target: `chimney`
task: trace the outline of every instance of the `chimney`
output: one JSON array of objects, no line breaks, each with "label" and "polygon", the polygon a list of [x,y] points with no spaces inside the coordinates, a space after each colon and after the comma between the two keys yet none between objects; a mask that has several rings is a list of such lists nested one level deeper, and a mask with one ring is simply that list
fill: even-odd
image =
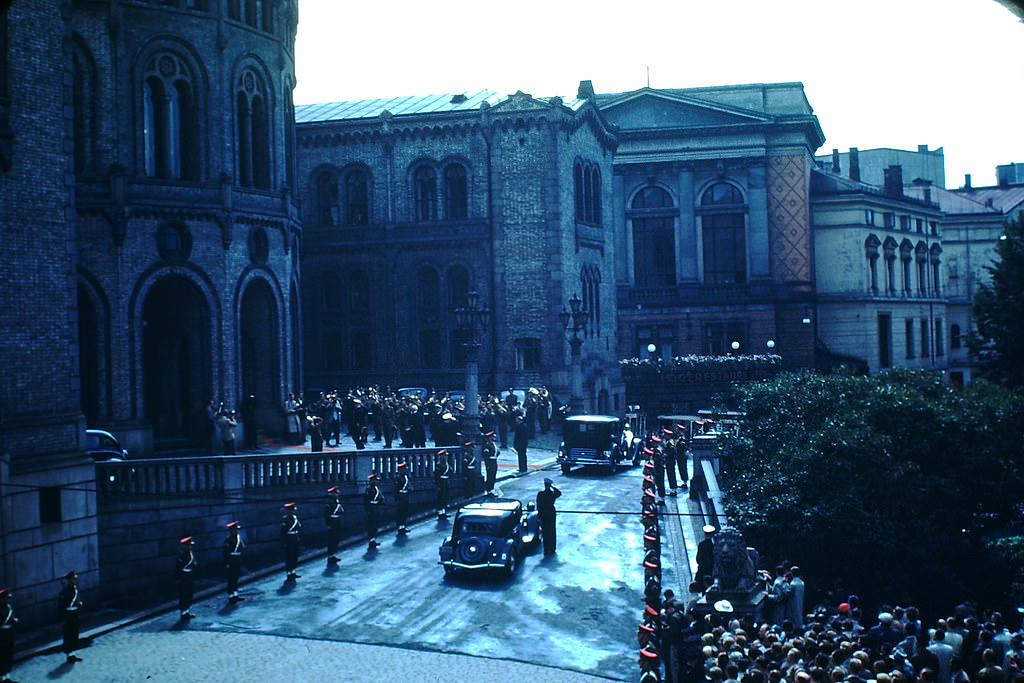
[{"label": "chimney", "polygon": [[928,145],[926,144],[919,144],[918,147],[918,152],[921,153],[927,153],[929,152]]},{"label": "chimney", "polygon": [[832,172],[836,174],[841,174],[840,154],[838,148],[833,148],[832,153]]},{"label": "chimney", "polygon": [[594,88],[591,80],[581,80],[579,84],[577,95],[577,99],[591,99],[595,94]]},{"label": "chimney", "polygon": [[849,175],[850,179],[859,182],[861,179],[860,175],[859,156],[858,148],[852,146],[849,151]]},{"label": "chimney", "polygon": [[903,188],[902,165],[891,165],[884,170],[884,190],[887,195],[898,197],[903,196]]},{"label": "chimney", "polygon": [[972,188],[971,181],[971,174],[965,174],[964,189],[969,190],[973,189]]}]

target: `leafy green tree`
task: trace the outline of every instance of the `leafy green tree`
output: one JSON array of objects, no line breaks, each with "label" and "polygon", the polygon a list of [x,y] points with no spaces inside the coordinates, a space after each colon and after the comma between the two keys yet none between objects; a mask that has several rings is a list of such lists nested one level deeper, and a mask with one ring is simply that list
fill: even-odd
[{"label": "leafy green tree", "polygon": [[1024,213],[1006,223],[1003,236],[996,244],[996,261],[987,267],[992,283],[980,285],[973,302],[975,329],[967,340],[970,353],[983,362],[982,371],[990,380],[1016,387],[1024,387]]},{"label": "leafy green tree", "polygon": [[980,380],[963,389],[951,388],[937,372],[895,370],[872,377],[850,374],[785,373],[771,380],[747,384],[737,388],[738,408],[747,414],[740,435],[722,441],[723,474],[728,518],[745,533],[767,563],[789,559],[824,582],[842,578],[848,586],[896,600],[911,597],[922,605],[927,599],[960,600],[977,580],[970,567],[977,561],[983,521],[1011,517],[1024,492],[1024,470],[1020,461],[1023,443],[1024,401],[1020,396]]}]

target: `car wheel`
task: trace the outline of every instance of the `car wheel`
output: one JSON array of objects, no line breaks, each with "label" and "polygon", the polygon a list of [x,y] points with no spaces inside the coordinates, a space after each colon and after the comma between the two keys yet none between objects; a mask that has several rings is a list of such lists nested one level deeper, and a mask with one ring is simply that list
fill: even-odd
[{"label": "car wheel", "polygon": [[509,557],[506,562],[504,570],[507,576],[512,576],[515,572],[517,567],[518,561],[518,557],[517,553],[513,550],[509,555]]},{"label": "car wheel", "polygon": [[467,564],[476,564],[483,561],[486,557],[488,550],[488,544],[483,540],[477,537],[470,537],[465,539],[460,540],[456,549],[456,555],[460,562]]},{"label": "car wheel", "polygon": [[571,465],[568,463],[562,463],[561,466],[561,471],[563,475],[569,475],[571,469]]}]

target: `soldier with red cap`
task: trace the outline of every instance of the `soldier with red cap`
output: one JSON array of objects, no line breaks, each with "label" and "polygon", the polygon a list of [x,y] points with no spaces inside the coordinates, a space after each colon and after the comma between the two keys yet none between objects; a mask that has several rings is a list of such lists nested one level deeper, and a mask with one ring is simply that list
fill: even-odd
[{"label": "soldier with red cap", "polygon": [[335,485],[327,489],[328,497],[324,512],[327,531],[327,561],[328,565],[338,564],[339,559],[336,555],[340,543],[342,530],[342,516],[345,511],[340,499],[340,489]]},{"label": "soldier with red cap", "polygon": [[225,526],[230,532],[223,545],[223,552],[224,562],[227,574],[227,590],[229,594],[229,601],[234,602],[244,600],[238,593],[238,586],[241,570],[242,560],[245,544],[240,534],[240,522],[232,521]]},{"label": "soldier with red cap", "polygon": [[409,499],[412,489],[410,476],[407,463],[403,461],[398,464],[397,475],[394,482],[397,505],[396,522],[396,535],[401,536],[407,534],[409,531],[407,527],[409,511]]},{"label": "soldier with red cap", "polygon": [[194,572],[197,565],[193,549],[194,541],[192,536],[187,536],[179,540],[180,549],[178,557],[176,558],[175,573],[178,591],[178,605],[181,619],[187,619],[195,616],[190,610],[194,596]]},{"label": "soldier with red cap", "polygon": [[293,580],[301,577],[296,571],[298,562],[300,541],[300,533],[302,526],[297,516],[295,503],[291,502],[284,505],[285,514],[282,518],[281,527],[281,536],[283,545],[285,569],[287,573],[286,580]]},{"label": "soldier with red cap", "polygon": [[9,674],[13,666],[14,646],[15,641],[14,632],[14,627],[18,622],[18,618],[14,614],[11,591],[4,587],[0,592],[0,673],[3,683],[10,683]]},{"label": "soldier with red cap", "polygon": [[485,495],[492,496],[496,495],[494,489],[497,474],[498,452],[495,442],[495,432],[492,430],[487,432],[483,435],[484,439],[482,447],[482,455],[485,472],[485,484],[484,482]]},{"label": "soldier with red cap", "polygon": [[379,485],[379,473],[373,472],[369,475],[367,486],[364,492],[363,498],[364,504],[367,514],[367,526],[368,550],[372,550],[380,545],[376,538],[380,521],[380,509],[384,502],[382,490]]},{"label": "soldier with red cap", "polygon": [[83,660],[74,653],[79,644],[80,616],[80,610],[84,605],[79,595],[78,584],[78,573],[73,569],[63,576],[65,583],[58,597],[58,605],[62,615],[63,637],[62,649],[66,656],[66,660],[69,664]]},{"label": "soldier with red cap", "polygon": [[447,519],[448,515],[447,510],[449,491],[449,480],[453,473],[447,449],[442,449],[437,452],[438,459],[435,465],[435,478],[437,489],[437,518],[440,520]]}]

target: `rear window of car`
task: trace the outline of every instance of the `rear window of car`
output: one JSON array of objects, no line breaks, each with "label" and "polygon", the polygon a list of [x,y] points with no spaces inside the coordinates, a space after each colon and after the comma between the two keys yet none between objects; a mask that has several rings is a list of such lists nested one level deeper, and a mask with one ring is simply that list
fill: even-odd
[{"label": "rear window of car", "polygon": [[492,518],[488,517],[478,518],[471,517],[459,521],[459,530],[461,535],[499,535],[501,532],[500,518]]}]

